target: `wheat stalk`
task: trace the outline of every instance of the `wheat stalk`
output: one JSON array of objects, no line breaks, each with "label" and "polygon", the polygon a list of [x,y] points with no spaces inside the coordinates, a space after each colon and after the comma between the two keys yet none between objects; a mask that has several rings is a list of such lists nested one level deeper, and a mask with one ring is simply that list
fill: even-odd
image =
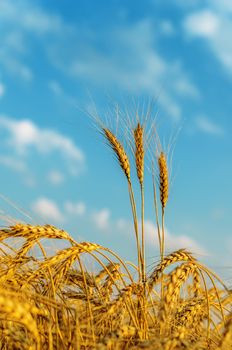
[{"label": "wheat stalk", "polygon": [[144,183],[143,185],[144,177],[144,142],[143,138],[144,130],[143,125],[142,127],[138,121],[137,127],[134,130],[135,153],[136,168],[137,174],[137,176],[140,184],[141,200],[141,230],[142,228],[141,237],[141,270],[142,278],[144,285],[144,294],[145,292],[146,273],[145,266],[145,242],[144,221]]},{"label": "wheat stalk", "polygon": [[141,275],[141,262],[142,256],[140,248],[139,236],[138,229],[138,224],[136,206],[131,182],[130,171],[130,164],[129,159],[121,143],[113,133],[107,128],[103,127],[102,129],[105,136],[110,146],[113,150],[116,155],[120,165],[128,181],[128,187],[131,205],[134,224],[135,233],[136,237],[137,252],[138,260],[139,275]]},{"label": "wheat stalk", "polygon": [[159,183],[160,195],[160,199],[162,207],[162,229],[161,248],[161,260],[163,260],[164,252],[164,245],[165,241],[164,236],[165,235],[164,228],[164,210],[166,206],[168,198],[168,169],[166,159],[164,152],[161,152],[159,158],[158,157],[159,173]]}]

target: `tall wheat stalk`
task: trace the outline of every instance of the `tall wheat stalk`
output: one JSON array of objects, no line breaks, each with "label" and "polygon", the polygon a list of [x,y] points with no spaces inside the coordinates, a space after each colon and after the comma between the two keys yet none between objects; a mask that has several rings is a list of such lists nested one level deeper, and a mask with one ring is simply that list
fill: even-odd
[{"label": "tall wheat stalk", "polygon": [[168,169],[166,159],[164,152],[161,152],[159,158],[158,157],[159,173],[159,182],[160,196],[160,200],[162,208],[162,228],[161,247],[161,263],[164,257],[165,246],[165,235],[164,218],[165,208],[167,203],[168,197]]},{"label": "tall wheat stalk", "polygon": [[140,184],[141,204],[141,266],[142,280],[145,284],[146,278],[146,268],[145,263],[146,265],[145,248],[145,242],[144,221],[144,142],[143,138],[144,134],[144,130],[143,125],[142,127],[138,121],[137,127],[134,130],[135,153],[135,157],[137,176]]},{"label": "tall wheat stalk", "polygon": [[142,264],[143,259],[140,246],[139,234],[137,213],[136,204],[134,197],[133,187],[132,186],[130,174],[130,164],[129,159],[125,151],[123,146],[114,134],[107,128],[103,128],[103,131],[106,138],[107,139],[110,146],[116,155],[119,162],[120,166],[124,173],[126,177],[128,184],[128,188],[132,212],[134,227],[135,234],[136,238],[137,254],[138,266],[139,280],[141,280],[142,276],[142,270],[143,262]]}]

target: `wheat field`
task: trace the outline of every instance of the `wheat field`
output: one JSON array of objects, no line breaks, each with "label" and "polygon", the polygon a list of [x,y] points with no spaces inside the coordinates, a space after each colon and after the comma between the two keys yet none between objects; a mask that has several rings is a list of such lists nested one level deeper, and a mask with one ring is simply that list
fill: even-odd
[{"label": "wheat field", "polygon": [[[94,242],[76,242],[68,233],[49,224],[43,226],[19,223],[0,229],[0,349],[19,350],[78,350],[85,349],[112,350],[135,349],[179,350],[186,349],[199,350],[203,349],[218,350],[232,349],[232,327],[231,292],[219,277],[205,266],[183,247],[167,255],[165,251],[165,212],[169,196],[169,171],[166,152],[161,148],[157,148],[154,167],[152,167],[154,206],[160,253],[160,260],[148,274],[146,259],[144,198],[145,158],[148,136],[145,131],[145,121],[138,120],[131,126],[130,143],[132,152],[129,156],[124,147],[125,140],[121,139],[106,125],[100,124],[101,132],[108,143],[120,166],[127,184],[136,244],[136,264],[127,263],[113,251]],[[48,252],[46,244],[48,240],[62,240],[66,242],[67,247],[52,255]],[[98,267],[94,273],[88,270],[87,260],[92,261]],[[140,204],[135,201],[134,186],[138,186],[140,193]],[[134,165],[136,171],[132,177],[131,169]]]}]

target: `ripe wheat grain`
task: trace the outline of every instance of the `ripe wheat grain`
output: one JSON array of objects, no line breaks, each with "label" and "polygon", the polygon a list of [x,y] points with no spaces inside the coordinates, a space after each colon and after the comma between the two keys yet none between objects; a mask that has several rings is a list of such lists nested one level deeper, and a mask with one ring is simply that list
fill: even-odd
[{"label": "ripe wheat grain", "polygon": [[103,132],[111,147],[115,153],[118,159],[119,163],[129,182],[130,182],[130,165],[128,157],[122,145],[116,137],[109,129],[105,128],[103,128]]},{"label": "ripe wheat grain", "polygon": [[164,152],[161,152],[159,158],[158,157],[159,171],[159,179],[160,195],[160,199],[162,206],[163,210],[165,208],[167,203],[168,197],[168,190],[169,192],[168,184],[168,169],[166,159]]},{"label": "ripe wheat grain", "polygon": [[135,156],[136,166],[137,176],[139,181],[141,185],[143,184],[144,176],[144,147],[143,136],[144,130],[142,126],[141,126],[139,122],[138,124],[134,131],[135,149]]}]

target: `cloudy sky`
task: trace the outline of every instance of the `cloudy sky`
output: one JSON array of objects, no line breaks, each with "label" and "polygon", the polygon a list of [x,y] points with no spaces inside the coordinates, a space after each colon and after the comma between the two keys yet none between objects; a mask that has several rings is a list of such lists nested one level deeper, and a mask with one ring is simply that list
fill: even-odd
[{"label": "cloudy sky", "polygon": [[[94,241],[112,248],[122,256],[134,259],[135,247],[126,182],[115,160],[87,112],[98,114],[103,120],[107,114],[113,124],[116,116],[113,106],[118,103],[123,114],[127,107],[134,104],[147,106],[152,98],[155,102],[151,114],[160,126],[160,136],[164,149],[171,141],[173,153],[170,195],[166,216],[167,251],[181,247],[186,247],[219,271],[229,271],[232,266],[232,203],[232,136],[232,92],[232,4],[230,0],[213,1],[179,0],[165,2],[158,0],[95,1],[91,0],[61,0],[0,0],[0,123],[1,145],[0,152],[1,216],[41,224],[49,222],[67,230],[77,239]],[[146,232],[148,247],[148,263],[151,267],[158,258],[157,242],[151,186],[151,174],[147,171],[146,186]],[[133,118],[134,109],[129,107],[129,115]]]}]

